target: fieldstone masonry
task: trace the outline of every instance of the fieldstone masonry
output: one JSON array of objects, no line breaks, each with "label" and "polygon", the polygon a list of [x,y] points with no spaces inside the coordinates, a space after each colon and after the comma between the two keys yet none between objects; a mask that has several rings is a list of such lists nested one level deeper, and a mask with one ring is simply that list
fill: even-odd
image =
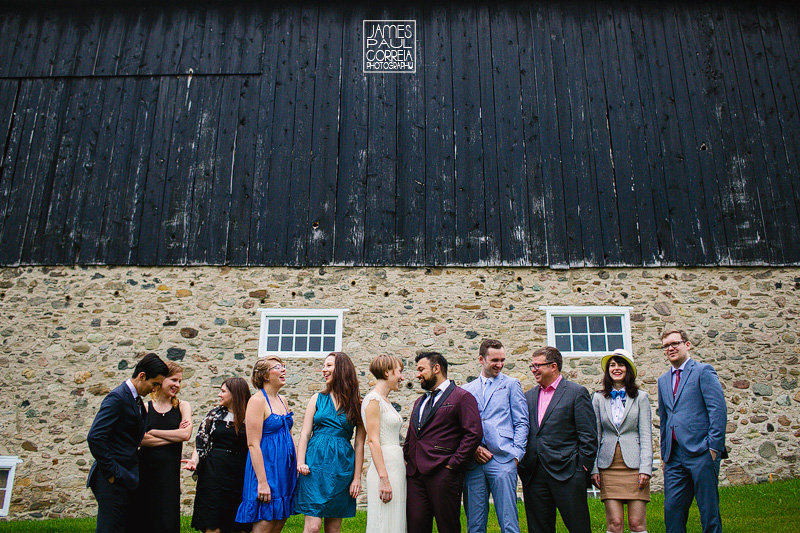
[{"label": "fieldstone masonry", "polygon": [[[129,376],[138,359],[149,350],[185,366],[183,398],[192,403],[195,423],[215,404],[218,385],[229,376],[248,377],[258,351],[259,307],[346,308],[343,349],[353,357],[362,377],[362,393],[372,385],[367,366],[373,355],[395,353],[413,366],[413,356],[421,349],[440,349],[451,363],[450,377],[461,385],[478,374],[477,350],[482,337],[501,338],[508,350],[507,373],[522,380],[526,390],[535,384],[527,366],[532,350],[546,343],[546,322],[539,305],[630,305],[633,345],[643,387],[650,393],[655,415],[656,379],[668,366],[660,348],[659,331],[666,326],[683,326],[693,339],[695,359],[715,365],[729,406],[727,433],[732,456],[722,465],[721,484],[751,483],[797,476],[800,432],[800,344],[797,319],[800,308],[800,268],[645,268],[551,270],[532,268],[295,268],[161,267],[26,267],[0,269],[0,455],[17,455],[24,461],[18,468],[9,518],[73,517],[93,514],[97,508],[85,481],[92,460],[84,439],[103,396]],[[319,359],[289,360],[287,387],[283,389],[295,414],[295,435],[299,434],[304,408],[311,394],[322,389]],[[599,357],[566,360],[565,376],[594,390],[600,383]],[[406,420],[420,388],[407,366],[405,385],[392,399]],[[190,513],[194,485],[188,473],[183,478],[184,513]],[[654,478],[654,487],[661,487],[660,470]],[[188,457],[193,443],[183,446]]]}]

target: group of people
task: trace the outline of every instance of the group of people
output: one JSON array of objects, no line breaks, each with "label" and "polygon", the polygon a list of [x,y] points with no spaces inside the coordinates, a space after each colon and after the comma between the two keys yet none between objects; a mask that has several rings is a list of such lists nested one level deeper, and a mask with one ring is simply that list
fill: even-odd
[{"label": "group of people", "polygon": [[[291,514],[305,514],[304,533],[340,532],[343,519],[354,516],[361,485],[365,444],[373,457],[366,475],[367,533],[431,533],[435,519],[439,533],[461,532],[460,511],[463,496],[468,532],[486,532],[491,495],[502,533],[520,532],[516,487],[520,478],[529,532],[555,532],[557,509],[570,532],[590,532],[587,486],[598,486],[606,512],[607,531],[623,532],[625,505],[631,532],[645,532],[653,462],[651,406],[647,394],[636,384],[637,368],[632,355],[624,349],[602,357],[603,385],[592,397],[587,389],[563,377],[561,352],[552,346],[533,351],[530,367],[537,384],[524,394],[519,380],[502,373],[507,359],[502,342],[487,338],[479,348],[480,376],[461,387],[448,378],[448,360],[439,352],[419,352],[415,358],[416,378],[425,392],[413,405],[405,438],[401,445],[402,418],[389,398],[404,380],[402,358],[381,354],[369,364],[376,386],[361,399],[355,365],[344,352],[332,352],[323,361],[324,390],[310,397],[297,443],[292,437],[293,415],[280,391],[286,382],[287,367],[279,357],[269,356],[256,361],[251,378],[255,394],[243,378],[228,378],[219,389],[219,404],[201,421],[192,457],[182,467],[193,471],[197,480],[192,527],[202,532],[280,532]],[[132,377],[105,397],[87,438],[94,459],[88,482],[98,502],[97,532],[175,532],[179,531],[181,443],[192,435],[191,407],[177,398],[183,376],[181,366],[148,353],[136,366]],[[668,532],[685,531],[690,503],[696,498],[704,531],[722,531],[717,490],[720,461],[725,451],[726,405],[715,369],[688,357],[693,346],[683,330],[664,330],[660,340],[672,368],[658,379],[658,404],[665,493],[665,519]],[[145,404],[142,399],[153,391],[153,398]]]}]

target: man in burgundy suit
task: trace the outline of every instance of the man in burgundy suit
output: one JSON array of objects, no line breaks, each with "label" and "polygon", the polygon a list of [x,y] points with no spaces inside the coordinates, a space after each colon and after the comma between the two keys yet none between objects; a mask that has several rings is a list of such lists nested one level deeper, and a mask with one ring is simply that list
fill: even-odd
[{"label": "man in burgundy suit", "polygon": [[424,390],[429,391],[417,400],[414,406],[404,446],[404,454],[407,472],[407,527],[409,532],[420,533],[431,533],[435,517],[439,533],[453,533],[461,531],[460,518],[461,500],[465,468],[482,440],[483,435],[479,410],[475,397],[447,379],[447,360],[438,352],[421,352],[416,356],[417,370],[416,376]]}]

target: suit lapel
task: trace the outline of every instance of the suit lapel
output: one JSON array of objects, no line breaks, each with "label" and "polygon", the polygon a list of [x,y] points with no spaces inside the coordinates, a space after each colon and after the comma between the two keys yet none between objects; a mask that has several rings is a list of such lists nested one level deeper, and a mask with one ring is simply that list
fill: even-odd
[{"label": "suit lapel", "polygon": [[529,407],[529,411],[532,415],[531,426],[534,434],[538,432],[539,428],[538,419],[538,402],[539,392],[541,388],[538,384],[532,391],[531,405]]},{"label": "suit lapel", "polygon": [[488,398],[485,397],[484,408],[488,405],[491,399],[495,392],[500,389],[505,382],[506,376],[501,373],[495,378],[493,384],[490,386],[492,387]]},{"label": "suit lapel", "polygon": [[623,414],[622,420],[620,424],[620,428],[617,429],[619,433],[620,429],[625,423],[633,405],[638,398],[632,398],[628,396],[626,390],[626,399]]},{"label": "suit lapel", "polygon": [[441,394],[441,398],[436,398],[436,400],[428,419],[421,425],[420,432],[422,432],[427,425],[435,416],[438,410],[446,401],[449,396],[455,388],[455,384],[452,380],[449,385]]},{"label": "suit lapel", "polygon": [[672,394],[671,379],[671,368],[666,374],[662,375],[659,379],[659,387],[661,391],[661,396],[665,403],[667,408],[668,407],[671,411],[674,406],[674,398]]},{"label": "suit lapel", "polygon": [[415,433],[417,432],[418,423],[420,411],[420,407],[422,403],[424,395],[419,397],[414,406],[410,425]]},{"label": "suit lapel", "polygon": [[677,392],[674,398],[674,402],[676,403],[680,397],[683,390],[692,372],[695,365],[694,360],[689,360],[684,369],[681,373],[681,377]]},{"label": "suit lapel", "polygon": [[542,419],[542,426],[538,427],[541,431],[541,427],[545,424],[548,419],[554,408],[562,398],[564,394],[566,386],[566,379],[562,378],[561,382],[559,383],[547,408]]}]

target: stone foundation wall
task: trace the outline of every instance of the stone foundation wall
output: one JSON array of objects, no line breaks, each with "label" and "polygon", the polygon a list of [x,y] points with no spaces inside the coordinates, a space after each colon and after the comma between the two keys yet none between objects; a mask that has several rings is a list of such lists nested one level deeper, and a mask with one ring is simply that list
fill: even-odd
[{"label": "stone foundation wall", "polygon": [[[478,374],[477,350],[482,337],[498,337],[507,347],[507,373],[522,380],[526,390],[535,384],[527,366],[532,350],[546,343],[545,315],[539,305],[631,305],[633,347],[643,387],[649,392],[655,410],[657,377],[668,367],[660,346],[659,331],[666,326],[682,326],[695,344],[694,357],[717,367],[728,404],[728,441],[732,456],[722,464],[721,484],[749,483],[797,476],[800,430],[798,311],[800,307],[800,268],[727,268],[577,269],[565,271],[523,268],[246,268],[36,267],[0,269],[0,455],[17,455],[24,461],[18,468],[9,518],[70,517],[94,514],[97,505],[84,483],[92,460],[84,438],[104,395],[129,376],[138,358],[150,350],[185,366],[183,397],[193,405],[195,424],[215,404],[218,385],[228,376],[248,376],[257,354],[259,327],[258,307],[346,308],[343,346],[362,373],[362,393],[369,390],[368,363],[374,355],[393,352],[412,364],[415,353],[422,348],[443,351],[451,365],[450,377],[461,384]],[[320,359],[289,360],[286,395],[295,414],[297,436],[310,394],[321,389]],[[600,384],[599,358],[567,359],[563,370],[568,378],[595,390]],[[406,419],[420,388],[407,366],[405,387],[392,397]],[[187,473],[183,478],[184,513],[191,513],[194,485]],[[661,487],[661,472],[657,472],[653,486]],[[186,443],[183,454],[189,456],[192,444]]]}]

